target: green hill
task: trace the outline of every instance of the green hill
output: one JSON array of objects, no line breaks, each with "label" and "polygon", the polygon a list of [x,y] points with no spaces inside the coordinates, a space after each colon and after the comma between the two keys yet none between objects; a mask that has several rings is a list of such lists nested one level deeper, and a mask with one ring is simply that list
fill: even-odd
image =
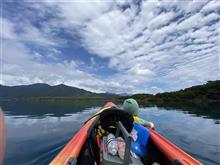
[{"label": "green hill", "polygon": [[214,102],[220,103],[220,79],[215,81],[209,81],[203,85],[199,85],[188,88],[182,90],[171,92],[159,93],[155,95],[149,94],[138,94],[127,96],[122,96],[120,97],[117,95],[105,93],[95,93],[74,87],[69,86],[61,84],[62,85],[51,86],[47,84],[41,84],[41,83],[29,85],[13,86],[12,87],[8,86],[4,86],[0,85],[0,98],[27,98],[37,100],[71,100],[76,98],[79,99],[94,98],[92,99],[104,98],[108,98],[115,99],[121,103],[125,99],[131,97],[135,99],[141,104],[169,104],[192,103],[207,103]]},{"label": "green hill", "polygon": [[138,94],[122,97],[120,97],[120,100],[124,100],[126,98],[130,97],[135,99],[142,104],[165,104],[172,103],[170,104],[189,103],[220,103],[220,80],[215,80],[217,81],[208,81],[206,84],[202,85],[193,86],[189,88],[184,89],[177,91],[171,92],[159,93],[155,95],[147,94]]},{"label": "green hill", "polygon": [[95,97],[112,96],[111,94],[101,93],[95,93],[74,87],[69,86],[61,84],[60,85],[52,86],[51,86],[47,84],[38,83],[36,84],[29,85],[13,86],[6,86],[0,85],[0,98],[11,98],[30,97],[48,97],[46,98],[55,97]]},{"label": "green hill", "polygon": [[160,101],[173,102],[185,101],[192,102],[214,102],[220,102],[220,80],[215,80],[217,81],[209,81],[205,84],[203,85],[199,85],[184,89],[179,91],[171,92],[160,93],[155,95],[155,99]]}]

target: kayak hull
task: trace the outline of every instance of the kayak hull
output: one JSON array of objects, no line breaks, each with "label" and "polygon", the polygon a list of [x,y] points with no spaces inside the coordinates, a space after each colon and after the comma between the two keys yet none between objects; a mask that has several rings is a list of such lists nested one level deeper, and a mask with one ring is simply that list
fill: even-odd
[{"label": "kayak hull", "polygon": [[50,164],[51,165],[61,165],[66,164],[69,162],[67,161],[72,161],[72,162],[76,160],[79,155],[80,152],[87,138],[88,134],[89,128],[91,128],[92,123],[96,120],[97,116],[95,116],[99,113],[116,105],[111,102],[107,102],[104,107],[94,115],[94,116],[94,117],[87,121],[82,127],[73,137],[67,144],[58,154],[52,161]]},{"label": "kayak hull", "polygon": [[[78,158],[82,149],[88,138],[93,128],[93,126],[97,121],[100,113],[113,107],[117,107],[114,103],[110,102],[108,102],[105,106],[86,122],[82,127],[73,137],[68,143],[58,154],[52,161],[49,165],[55,165],[72,164],[76,164]],[[165,157],[163,164],[173,164],[192,165],[203,165],[199,161],[195,159],[179,148],[164,137],[162,136],[154,130],[153,130],[149,128],[145,128],[148,129],[151,133],[150,137],[151,145]]]}]

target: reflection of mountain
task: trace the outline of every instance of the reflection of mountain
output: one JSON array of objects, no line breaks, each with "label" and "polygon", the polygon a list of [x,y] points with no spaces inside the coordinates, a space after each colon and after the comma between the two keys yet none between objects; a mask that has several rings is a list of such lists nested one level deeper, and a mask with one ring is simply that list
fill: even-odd
[{"label": "reflection of mountain", "polygon": [[62,117],[70,115],[74,113],[80,112],[88,108],[95,107],[99,107],[104,105],[103,101],[83,101],[67,102],[63,103],[59,102],[60,103],[52,102],[32,102],[14,101],[2,101],[4,102],[0,102],[0,104],[5,114],[6,115],[18,117],[39,118],[43,118],[47,116]]},{"label": "reflection of mountain", "polygon": [[[62,117],[70,115],[74,113],[80,112],[86,109],[92,108],[93,107],[95,108],[103,106],[106,102],[103,100],[96,100],[98,101],[90,100],[80,100],[82,101],[77,100],[79,101],[69,102],[36,102],[10,101],[6,101],[0,102],[0,104],[5,114],[6,115],[18,117],[39,118],[43,118],[49,116],[58,117]],[[216,121],[220,121],[220,105],[216,104],[201,104],[203,105],[188,104],[182,103],[184,104],[175,104],[171,103],[173,104],[161,104],[155,105],[159,108],[163,108],[167,110],[174,110],[181,111],[201,117],[206,118],[216,119]]]},{"label": "reflection of mountain", "polygon": [[174,109],[178,111],[183,111],[190,114],[195,114],[197,116],[205,118],[208,118],[220,120],[220,105],[218,104],[204,104],[200,105],[190,104],[182,103],[184,104],[175,104],[171,103],[173,104],[157,104],[157,107],[161,108],[165,108],[167,110],[174,110]]},{"label": "reflection of mountain", "polygon": [[109,96],[112,94],[107,94],[103,93],[101,94],[95,93],[81,89],[64,85],[62,84],[54,86],[51,86],[47,84],[43,84],[39,83],[37,84],[27,85],[15,86],[9,87],[11,86],[4,86],[0,85],[0,98],[7,98],[26,97],[70,97],[74,96],[89,97],[105,96]]}]

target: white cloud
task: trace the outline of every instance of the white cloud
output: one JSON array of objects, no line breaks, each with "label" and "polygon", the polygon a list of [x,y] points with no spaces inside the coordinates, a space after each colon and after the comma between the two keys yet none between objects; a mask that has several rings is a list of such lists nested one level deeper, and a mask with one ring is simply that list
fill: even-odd
[{"label": "white cloud", "polygon": [[207,0],[197,1],[199,0],[196,0],[192,1],[183,1],[183,3],[186,2],[188,2],[187,5],[183,6],[184,12],[188,13],[192,13],[199,12],[203,6],[207,3]]},{"label": "white cloud", "polygon": [[156,86],[152,86],[150,89],[149,93],[163,93],[164,91],[160,88]]},{"label": "white cloud", "polygon": [[130,69],[129,68],[128,73],[130,73],[131,75],[146,76],[151,75],[154,73],[152,71],[146,68],[145,68],[139,64],[136,65]]},{"label": "white cloud", "polygon": [[202,17],[201,13],[196,13],[196,14],[191,16],[188,18],[187,18],[180,23],[178,25],[177,29],[180,30],[188,30],[194,28],[198,26],[198,22],[202,19]]},{"label": "white cloud", "polygon": [[15,39],[16,36],[13,31],[14,27],[12,23],[6,19],[5,19],[1,17],[0,18],[0,26],[2,29],[1,38],[14,39]]},{"label": "white cloud", "polygon": [[[22,21],[18,22],[12,22],[7,19],[0,17],[2,30],[1,38],[9,40],[15,40],[18,42],[24,42],[31,43],[43,46],[47,45],[49,46],[53,46],[57,45],[57,44],[49,34],[45,34],[41,32],[38,28],[34,27],[30,22],[26,20],[23,23]],[[18,33],[14,32],[17,30],[21,31]]]},{"label": "white cloud", "polygon": [[201,21],[203,25],[205,25],[210,22],[216,20],[216,22],[219,18],[219,15],[216,13],[212,13],[204,17]]},{"label": "white cloud", "polygon": [[202,12],[206,12],[205,13],[209,12],[213,12],[213,11],[217,12],[219,10],[220,6],[219,2],[217,1],[219,0],[213,0],[211,1],[206,5],[202,8]]},{"label": "white cloud", "polygon": [[167,24],[168,23],[173,19],[178,16],[178,14],[173,12],[166,12],[168,13],[163,13],[157,16],[156,18],[149,22],[148,27],[150,29],[156,29],[162,26]]},{"label": "white cloud", "polygon": [[57,63],[45,64],[40,63],[34,60],[27,47],[24,47],[24,45],[18,43],[4,42],[3,45],[3,53],[8,55],[4,55],[2,60],[4,61],[3,70],[3,80],[4,84],[11,85],[23,84],[40,83],[44,82],[52,85],[56,85],[62,83],[73,86],[86,89],[92,91],[101,92],[105,92],[106,90],[110,92],[116,92],[120,93],[124,90],[129,89],[132,91],[132,87],[127,86],[119,88],[121,85],[119,83],[109,79],[108,84],[103,80],[96,78],[92,75],[88,73],[84,72],[80,70],[78,65],[73,61],[65,61]]},{"label": "white cloud", "polygon": [[85,1],[79,1],[65,2],[61,1],[57,3],[56,1],[55,4],[56,5],[62,10],[61,16],[67,19],[69,24],[70,23],[73,25],[79,26],[83,26],[83,22],[86,22],[91,20],[100,16],[105,12],[109,10],[112,4],[109,0],[109,2],[100,1],[98,0],[93,2]]},{"label": "white cloud", "polygon": [[[23,21],[19,27],[24,31],[21,33],[15,33],[13,29],[16,29],[15,23],[5,19],[0,20],[4,23],[3,38],[12,42],[7,45],[7,41],[4,45],[5,49],[4,56],[7,55],[4,72],[4,84],[17,83],[45,82],[53,84],[66,82],[66,84],[80,87],[91,90],[113,92],[132,92],[149,91],[154,92],[178,89],[211,80],[218,79],[219,64],[217,59],[219,54],[219,13],[220,7],[218,1],[174,1],[170,2],[162,1],[143,1],[140,7],[131,2],[101,2],[99,1],[91,2],[83,1],[85,2],[58,3],[52,2],[42,3],[47,10],[56,9],[54,15],[56,18],[44,23],[42,29],[37,28],[28,21]],[[31,51],[25,46],[24,42],[32,42],[46,48],[50,48],[52,57],[57,60],[59,56],[62,56],[62,52],[56,52],[61,39],[52,34],[52,29],[61,29],[74,37],[76,33],[80,38],[79,43],[89,52],[101,59],[108,59],[109,63],[105,66],[118,72],[112,75],[105,75],[105,81],[94,74],[83,71],[79,67],[74,61],[58,61],[52,64],[42,64],[39,60],[46,57],[40,53]],[[159,83],[165,85],[164,89],[154,85],[154,83]],[[94,58],[90,58],[91,65],[96,66]],[[19,79],[18,74],[13,73],[16,68],[17,73],[22,73]],[[46,10],[38,6],[34,6],[39,10]],[[40,68],[44,72],[40,73],[36,73]],[[20,67],[23,58],[25,65]],[[10,50],[13,44],[15,50]],[[21,25],[28,26],[23,29]],[[15,44],[16,40],[20,44]],[[74,76],[74,80],[69,78]],[[53,54],[57,53],[58,57]]]}]

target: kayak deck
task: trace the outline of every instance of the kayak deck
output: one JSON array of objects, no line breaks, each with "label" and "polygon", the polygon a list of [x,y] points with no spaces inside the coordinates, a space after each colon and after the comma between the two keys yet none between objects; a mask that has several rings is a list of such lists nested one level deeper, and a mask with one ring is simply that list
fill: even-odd
[{"label": "kayak deck", "polygon": [[[97,136],[97,132],[95,130],[95,126],[102,121],[99,114],[103,113],[105,111],[110,110],[117,107],[116,105],[111,102],[107,104],[98,112],[83,125],[83,126],[74,136],[69,142],[54,159],[49,165],[60,165],[67,164],[71,165],[78,164],[82,165],[87,164],[100,164],[101,157],[100,155],[101,151],[100,150],[101,140],[99,136]],[[182,165],[201,165],[201,163],[192,157],[182,150],[165,138],[152,129],[147,128],[151,133],[147,146],[148,156],[141,158],[142,164],[151,164],[157,161],[159,164]]]}]

